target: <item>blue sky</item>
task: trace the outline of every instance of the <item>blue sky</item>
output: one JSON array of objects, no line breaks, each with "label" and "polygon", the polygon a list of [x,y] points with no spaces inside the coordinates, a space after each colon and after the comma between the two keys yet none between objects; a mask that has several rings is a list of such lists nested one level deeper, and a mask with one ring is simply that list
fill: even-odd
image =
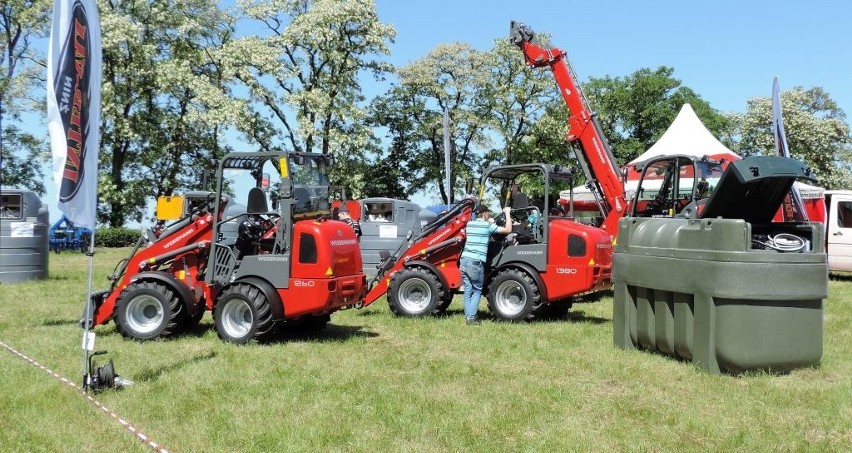
[{"label": "blue sky", "polygon": [[[671,66],[675,69],[674,76],[721,112],[745,112],[748,98],[771,95],[772,77],[779,75],[782,90],[799,86],[824,88],[848,115],[852,115],[852,2],[833,0],[790,1],[720,0],[705,2],[663,0],[651,1],[604,0],[573,2],[566,0],[434,0],[428,1],[376,0],[380,20],[395,26],[397,34],[389,61],[396,65],[405,65],[424,55],[440,43],[466,42],[481,50],[491,49],[493,40],[507,37],[511,19],[524,22],[536,31],[551,33],[553,44],[567,52],[581,81],[587,81],[588,77],[625,76],[643,67]],[[46,200],[50,203],[52,220],[61,216],[56,208],[52,174],[48,171]],[[388,86],[386,82],[365,87],[369,95],[382,94]],[[426,203],[421,196],[413,201]]]},{"label": "blue sky", "polygon": [[380,20],[395,25],[397,36],[390,61],[400,66],[424,55],[441,42],[468,42],[481,51],[491,48],[493,39],[507,37],[511,19],[524,22],[536,31],[551,33],[553,45],[566,51],[582,82],[589,77],[625,76],[642,67],[672,66],[675,70],[674,75],[720,111],[745,111],[748,97],[771,96],[772,78],[779,75],[782,89],[822,86],[848,115],[852,115],[852,3],[842,0],[780,1],[738,0],[691,1],[657,0],[642,1],[610,0],[575,1],[565,0],[436,0],[428,1],[376,0]]}]

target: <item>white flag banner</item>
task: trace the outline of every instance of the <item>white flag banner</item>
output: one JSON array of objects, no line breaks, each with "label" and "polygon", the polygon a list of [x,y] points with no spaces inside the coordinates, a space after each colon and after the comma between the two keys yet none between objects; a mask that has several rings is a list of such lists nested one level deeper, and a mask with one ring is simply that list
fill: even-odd
[{"label": "white flag banner", "polygon": [[[772,120],[773,130],[777,152],[779,156],[786,157],[790,157],[783,120],[781,106],[779,78],[776,76],[773,81],[772,98],[772,112],[773,116]],[[802,197],[798,187],[798,183],[794,182],[791,189],[792,213],[792,217],[785,220],[808,221],[808,217]],[[789,216],[785,208],[785,217]]]},{"label": "white flag banner", "polygon": [[48,122],[53,160],[53,170],[59,201],[58,207],[74,225],[95,229],[96,217],[100,113],[101,79],[101,34],[99,17],[95,0],[54,0],[54,12],[49,47],[47,74],[47,98]]}]

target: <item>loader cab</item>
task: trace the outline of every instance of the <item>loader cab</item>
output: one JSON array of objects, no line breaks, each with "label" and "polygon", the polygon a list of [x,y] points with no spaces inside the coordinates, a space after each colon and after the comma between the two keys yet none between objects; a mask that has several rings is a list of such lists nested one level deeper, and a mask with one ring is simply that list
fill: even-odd
[{"label": "loader cab", "polygon": [[[289,160],[290,181],[292,185],[291,198],[293,203],[292,208],[293,218],[298,220],[311,219],[330,216],[330,191],[327,170],[334,164],[334,158],[330,156],[307,153],[293,153]],[[279,188],[278,198],[286,199],[286,188]]]},{"label": "loader cab", "polygon": [[[212,247],[209,264],[213,272],[208,274],[210,280],[223,284],[240,275],[257,275],[272,282],[278,288],[287,287],[287,281],[290,276],[290,255],[299,248],[300,239],[293,226],[301,220],[313,220],[330,215],[329,192],[327,170],[333,163],[333,157],[314,153],[269,153],[231,153],[223,157],[217,169],[217,196],[221,197],[225,190],[235,193],[234,198],[245,205],[244,211],[231,216],[215,211],[214,218],[218,220],[214,227],[215,242]],[[236,223],[236,241],[228,241],[225,234]],[[262,264],[272,262],[286,264],[285,266],[270,266]],[[304,237],[305,243],[316,242],[316,238]]]},{"label": "loader cab", "polygon": [[641,175],[631,206],[631,217],[671,217],[696,218],[702,209],[703,205],[713,192],[723,174],[723,163],[706,157],[696,160],[693,156],[676,155],[653,159],[637,165],[636,169]]},{"label": "loader cab", "polygon": [[495,217],[495,221],[500,227],[506,223],[501,211],[503,206],[510,206],[513,226],[506,245],[547,245],[550,219],[557,216],[555,210],[559,208],[559,192],[570,188],[574,176],[568,168],[546,164],[526,164],[520,165],[490,167],[484,174],[480,186],[480,199],[492,212],[500,214]]}]

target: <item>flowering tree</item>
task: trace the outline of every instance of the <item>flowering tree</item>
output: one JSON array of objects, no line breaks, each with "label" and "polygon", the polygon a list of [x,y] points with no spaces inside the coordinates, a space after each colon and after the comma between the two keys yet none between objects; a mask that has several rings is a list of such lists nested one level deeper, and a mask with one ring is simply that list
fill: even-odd
[{"label": "flowering tree", "polygon": [[44,194],[43,174],[40,163],[45,160],[42,155],[45,148],[44,138],[22,130],[20,123],[22,115],[37,110],[44,111],[44,100],[36,98],[39,88],[44,86],[43,63],[44,56],[38,52],[33,41],[48,36],[52,3],[48,0],[8,0],[0,4],[0,184],[5,187],[16,186],[29,189],[39,194]]},{"label": "flowering tree", "polygon": [[[852,141],[849,126],[845,120],[845,114],[822,88],[816,87],[807,90],[801,87],[797,87],[791,90],[782,91],[781,96],[782,111],[791,156],[804,162],[815,172],[819,185],[829,189],[847,189],[852,187]],[[729,115],[737,126],[737,135],[739,139],[734,149],[742,155],[776,155],[774,137],[772,130],[772,106],[770,97],[756,97],[748,100],[747,111],[743,114],[735,113]]]},{"label": "flowering tree", "polygon": [[238,3],[245,16],[255,21],[262,31],[261,35],[243,37],[227,45],[223,53],[229,55],[229,67],[248,90],[248,99],[256,105],[273,127],[249,132],[248,136],[264,150],[282,146],[290,151],[315,152],[337,155],[339,164],[332,170],[336,180],[347,185],[357,184],[359,172],[354,171],[373,139],[372,130],[366,125],[365,100],[359,79],[364,73],[380,79],[392,68],[378,57],[390,53],[389,44],[395,36],[394,27],[380,23],[373,0],[245,0]]}]

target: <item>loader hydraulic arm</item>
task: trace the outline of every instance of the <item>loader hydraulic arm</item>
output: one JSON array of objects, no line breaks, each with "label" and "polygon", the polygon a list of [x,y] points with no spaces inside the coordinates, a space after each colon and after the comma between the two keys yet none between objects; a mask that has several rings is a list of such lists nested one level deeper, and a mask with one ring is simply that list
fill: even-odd
[{"label": "loader hydraulic arm", "polygon": [[379,266],[377,274],[366,296],[362,307],[366,307],[388,292],[390,279],[393,274],[402,270],[411,262],[422,260],[431,261],[435,254],[447,253],[454,258],[450,261],[458,262],[458,256],[453,255],[452,250],[458,255],[461,251],[466,224],[470,220],[475,206],[478,200],[472,197],[468,197],[458,202],[424,227],[418,236],[403,243],[394,255],[390,256]]},{"label": "loader hydraulic arm", "polygon": [[598,199],[604,219],[600,227],[613,236],[617,233],[618,220],[625,214],[627,207],[625,198],[623,176],[595,115],[591,112],[584,94],[576,82],[577,78],[564,51],[556,48],[543,48],[532,42],[534,34],[529,27],[521,23],[512,21],[511,25],[510,40],[522,50],[526,63],[534,68],[549,67],[553,73],[560,91],[569,111],[569,129],[567,137],[585,174],[589,187]]}]

